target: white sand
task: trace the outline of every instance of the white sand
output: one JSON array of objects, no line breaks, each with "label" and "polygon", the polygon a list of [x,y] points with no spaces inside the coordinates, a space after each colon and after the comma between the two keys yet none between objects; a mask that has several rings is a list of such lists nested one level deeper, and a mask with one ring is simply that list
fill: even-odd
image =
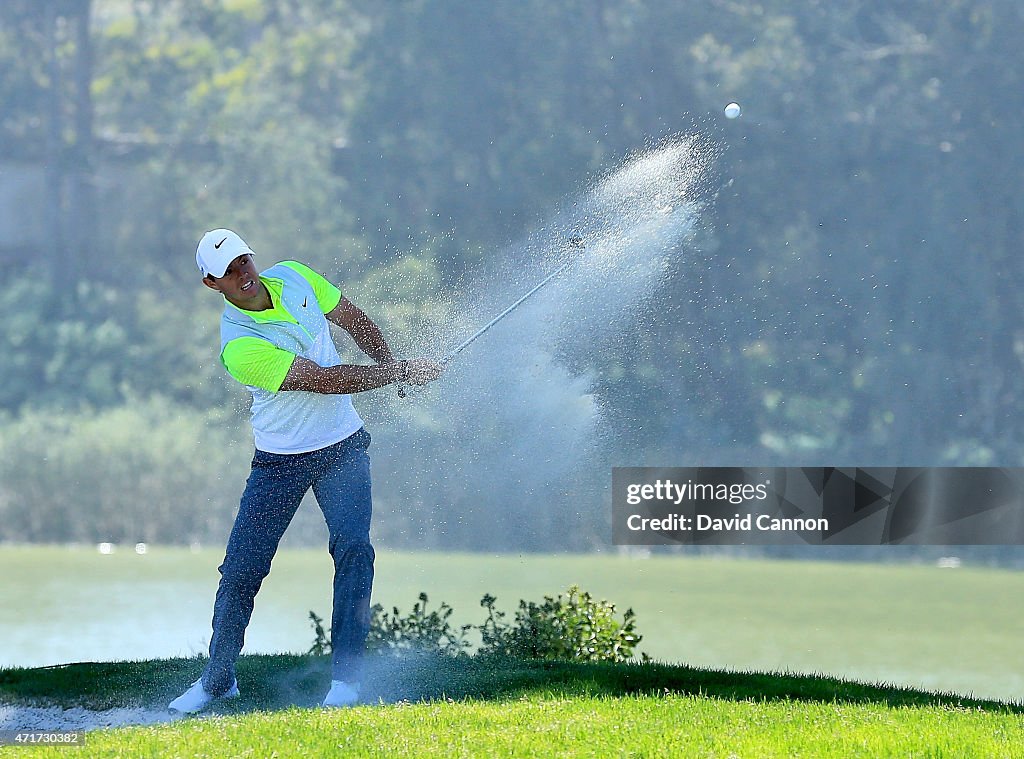
[{"label": "white sand", "polygon": [[116,708],[100,711],[94,711],[79,707],[65,709],[61,707],[35,707],[4,704],[0,703],[0,730],[87,730],[134,725],[144,725],[164,723],[180,718],[180,715],[173,715],[165,709],[129,708]]}]

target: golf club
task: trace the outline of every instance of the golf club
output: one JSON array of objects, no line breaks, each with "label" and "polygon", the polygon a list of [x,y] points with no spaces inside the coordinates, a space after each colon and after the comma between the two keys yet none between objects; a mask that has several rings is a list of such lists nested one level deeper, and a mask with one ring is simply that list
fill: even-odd
[{"label": "golf club", "polygon": [[[563,271],[578,258],[578,255],[573,255],[559,267],[548,275],[531,289],[459,345],[442,359],[440,363],[445,367],[462,351],[510,314],[523,303]],[[581,236],[573,236],[568,239],[568,247],[577,253],[585,247]],[[400,386],[398,391],[399,397],[405,398],[407,394],[405,386]]]}]

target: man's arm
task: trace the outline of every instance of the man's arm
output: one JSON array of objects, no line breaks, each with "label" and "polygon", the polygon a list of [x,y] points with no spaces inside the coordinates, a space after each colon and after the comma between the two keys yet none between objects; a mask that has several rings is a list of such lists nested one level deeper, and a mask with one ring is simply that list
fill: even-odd
[{"label": "man's arm", "polygon": [[415,359],[408,361],[396,361],[388,344],[376,324],[360,309],[343,296],[337,306],[325,315],[327,319],[348,332],[361,350],[377,363],[371,366],[349,365],[322,367],[311,361],[300,357],[295,358],[280,388],[281,391],[305,390],[313,392],[350,394],[374,389],[396,382],[422,385],[437,379],[443,371],[442,365],[428,359]]},{"label": "man's arm", "polygon": [[350,334],[358,347],[378,364],[389,364],[395,361],[391,349],[377,325],[358,307],[346,298],[342,297],[337,306],[324,316],[331,322],[337,325]]},{"label": "man's arm", "polygon": [[408,361],[380,363],[371,366],[351,365],[341,365],[330,367],[322,367],[307,359],[296,356],[280,388],[281,391],[293,391],[300,390],[328,394],[345,394],[356,393],[374,389],[396,382],[408,380]]}]

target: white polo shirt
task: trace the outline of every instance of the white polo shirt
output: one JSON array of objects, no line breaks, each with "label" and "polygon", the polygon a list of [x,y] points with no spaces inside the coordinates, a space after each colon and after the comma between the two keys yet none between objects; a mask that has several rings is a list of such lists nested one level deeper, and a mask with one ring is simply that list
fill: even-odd
[{"label": "white polo shirt", "polygon": [[256,448],[265,452],[292,454],[317,450],[345,439],[364,425],[347,394],[326,394],[303,391],[281,391],[280,387],[297,355],[324,367],[340,365],[341,360],[333,341],[325,314],[334,309],[342,297],[341,291],[323,277],[301,263],[285,260],[260,273],[260,279],[269,291],[273,307],[263,311],[245,311],[226,301],[221,323],[221,360],[228,372],[252,393],[252,424]]}]

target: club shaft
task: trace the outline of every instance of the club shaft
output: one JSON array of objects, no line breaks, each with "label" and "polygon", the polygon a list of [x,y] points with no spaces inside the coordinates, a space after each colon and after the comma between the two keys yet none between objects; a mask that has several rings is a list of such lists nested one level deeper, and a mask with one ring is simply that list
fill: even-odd
[{"label": "club shaft", "polygon": [[521,304],[566,268],[572,261],[568,261],[551,273],[524,295],[517,300],[457,347],[442,360],[443,365],[449,363],[454,357],[513,311]]}]

